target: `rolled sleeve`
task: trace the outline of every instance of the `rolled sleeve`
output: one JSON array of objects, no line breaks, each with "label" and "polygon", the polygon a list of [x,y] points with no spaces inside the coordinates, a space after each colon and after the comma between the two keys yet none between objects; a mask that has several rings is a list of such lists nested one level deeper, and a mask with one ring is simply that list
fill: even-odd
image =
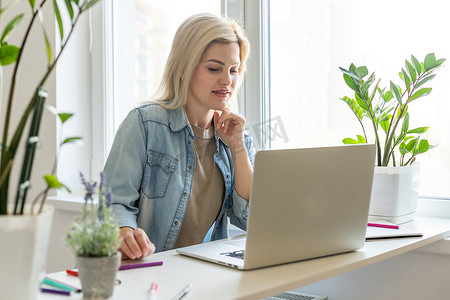
[{"label": "rolled sleeve", "polygon": [[249,202],[247,201],[238,194],[234,188],[233,189],[233,193],[232,198],[233,196],[232,212],[230,215],[230,223],[246,231],[249,208]]}]

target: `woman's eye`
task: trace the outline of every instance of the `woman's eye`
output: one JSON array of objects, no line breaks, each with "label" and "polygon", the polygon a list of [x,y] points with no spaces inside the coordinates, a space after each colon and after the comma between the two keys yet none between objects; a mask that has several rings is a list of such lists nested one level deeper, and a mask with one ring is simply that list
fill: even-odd
[{"label": "woman's eye", "polygon": [[238,70],[236,69],[231,69],[230,72],[233,73],[238,73]]},{"label": "woman's eye", "polygon": [[209,71],[213,72],[217,72],[220,70],[217,68],[208,68]]}]

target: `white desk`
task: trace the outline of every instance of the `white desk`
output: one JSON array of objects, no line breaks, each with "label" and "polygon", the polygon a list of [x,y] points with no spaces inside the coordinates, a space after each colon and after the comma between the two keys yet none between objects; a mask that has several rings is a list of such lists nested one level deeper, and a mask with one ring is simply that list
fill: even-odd
[{"label": "white desk", "polygon": [[[123,271],[119,271],[117,278],[121,280],[121,285],[115,287],[113,299],[145,299],[151,282],[156,282],[159,286],[158,299],[170,299],[188,283],[192,283],[194,289],[185,299],[259,299],[297,288],[370,265],[433,243],[446,237],[450,236],[450,219],[418,218],[407,226],[414,226],[424,233],[423,238],[405,238],[381,240],[366,242],[365,246],[358,251],[321,258],[250,271],[240,271],[190,258],[179,255],[174,251],[169,251],[152,255],[142,261],[164,261],[163,266]],[[65,299],[82,299],[81,293],[70,297],[44,294],[39,294],[38,300]],[[54,277],[66,278],[65,272],[50,274]],[[76,281],[79,279],[73,277],[69,279]]]}]

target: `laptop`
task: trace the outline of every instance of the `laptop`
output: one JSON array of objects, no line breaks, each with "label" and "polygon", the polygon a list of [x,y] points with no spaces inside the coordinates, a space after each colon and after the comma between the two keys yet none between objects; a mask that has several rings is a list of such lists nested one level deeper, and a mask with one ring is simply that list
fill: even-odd
[{"label": "laptop", "polygon": [[328,147],[257,151],[255,158],[246,235],[235,238],[210,242],[176,249],[178,253],[242,270],[248,270],[309,259],[353,251],[364,247],[375,161],[375,144],[359,144]]}]

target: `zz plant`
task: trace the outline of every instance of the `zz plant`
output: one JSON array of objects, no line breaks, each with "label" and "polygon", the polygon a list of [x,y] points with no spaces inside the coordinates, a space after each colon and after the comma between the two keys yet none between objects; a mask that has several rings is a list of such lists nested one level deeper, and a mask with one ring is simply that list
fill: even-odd
[{"label": "zz plant", "polygon": [[[409,128],[410,117],[408,108],[411,103],[431,93],[432,87],[423,87],[436,76],[435,71],[444,64],[445,59],[436,59],[435,54],[431,53],[425,56],[424,62],[419,62],[412,54],[411,61],[405,60],[405,68],[402,68],[399,74],[400,78],[403,82],[402,87],[390,81],[389,89],[379,87],[380,79],[375,83],[375,72],[370,74],[366,66],[357,67],[352,63],[348,70],[340,67],[345,82],[354,92],[354,98],[345,96],[340,99],[348,105],[358,120],[362,130],[362,135],[358,134],[356,139],[350,138],[343,139],[344,144],[368,143],[367,126],[373,131],[377,151],[376,166],[400,166],[412,164],[416,159],[417,155],[424,153],[433,147],[420,135],[427,131],[429,127]],[[395,157],[399,154],[398,161]]]}]

